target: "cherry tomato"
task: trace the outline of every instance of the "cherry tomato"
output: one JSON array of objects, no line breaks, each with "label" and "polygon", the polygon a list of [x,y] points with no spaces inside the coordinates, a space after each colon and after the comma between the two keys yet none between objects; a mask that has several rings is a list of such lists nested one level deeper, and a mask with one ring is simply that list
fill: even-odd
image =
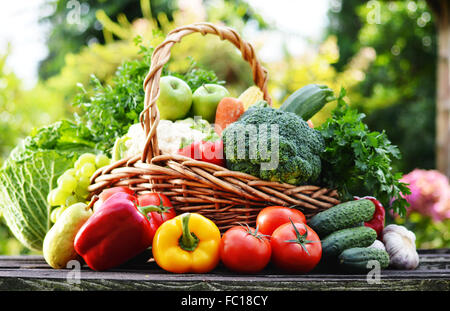
[{"label": "cherry tomato", "polygon": [[147,215],[153,233],[152,238],[161,224],[166,221],[175,217],[176,213],[171,202],[169,198],[163,194],[159,193],[146,193],[138,196],[138,204],[141,209],[146,210],[153,210],[147,213]]},{"label": "cherry tomato", "polygon": [[260,211],[257,217],[256,223],[259,228],[259,231],[263,234],[272,235],[273,231],[283,224],[287,223],[291,220],[295,223],[306,223],[306,219],[303,213],[296,209],[283,206],[270,206],[266,207]]},{"label": "cherry tomato", "polygon": [[124,186],[116,186],[118,187],[114,187],[103,190],[98,196],[99,198],[94,204],[93,209],[94,211],[98,209],[102,204],[104,202],[115,193],[122,192],[135,196],[135,192],[129,188]]},{"label": "cherry tomato", "polygon": [[256,273],[264,269],[270,260],[271,256],[271,248],[269,240],[265,235],[259,234],[257,230],[251,227],[235,226],[227,230],[223,235],[221,240],[219,249],[221,261],[230,270],[241,273]]},{"label": "cherry tomato", "polygon": [[291,221],[282,225],[275,230],[271,236],[272,260],[275,265],[282,270],[293,273],[306,273],[312,270],[320,261],[322,254],[322,248],[320,240],[317,234],[307,225],[303,223],[295,223]]}]

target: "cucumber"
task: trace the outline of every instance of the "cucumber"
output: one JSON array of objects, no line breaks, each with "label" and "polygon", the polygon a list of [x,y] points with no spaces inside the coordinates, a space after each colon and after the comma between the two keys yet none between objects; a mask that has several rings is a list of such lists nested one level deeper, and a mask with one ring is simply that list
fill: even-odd
[{"label": "cucumber", "polygon": [[333,90],[324,85],[310,84],[299,89],[289,96],[283,103],[279,109],[285,111],[290,112],[294,112],[304,120],[307,121],[325,106],[329,102],[335,100]]},{"label": "cucumber", "polygon": [[375,206],[373,202],[367,199],[363,199],[361,200],[355,200],[339,204],[317,214],[310,219],[308,224],[321,238],[325,237],[333,232],[343,229],[354,227],[358,224],[364,221],[365,222],[371,220],[375,211]]},{"label": "cucumber", "polygon": [[339,230],[330,234],[326,238],[321,241],[322,245],[322,255],[327,258],[336,258],[345,250],[350,248],[361,247],[368,247],[373,244],[377,237],[377,234],[375,230],[369,227],[362,226]]},{"label": "cucumber", "polygon": [[341,269],[348,272],[357,273],[366,273],[375,267],[370,261],[379,261],[380,269],[384,269],[388,267],[390,258],[388,254],[385,250],[374,248],[364,248],[358,247],[356,248],[351,248],[344,251],[339,255],[339,265]]}]

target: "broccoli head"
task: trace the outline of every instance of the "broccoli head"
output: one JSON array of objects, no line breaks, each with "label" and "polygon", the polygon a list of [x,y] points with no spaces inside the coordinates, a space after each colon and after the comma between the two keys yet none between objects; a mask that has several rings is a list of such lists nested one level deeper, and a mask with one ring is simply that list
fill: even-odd
[{"label": "broccoli head", "polygon": [[243,172],[258,177],[263,180],[284,182],[296,185],[316,181],[321,172],[321,162],[320,155],[324,149],[324,140],[318,131],[309,127],[306,121],[294,113],[283,111],[269,107],[253,107],[244,113],[239,120],[229,125],[223,132],[223,141],[227,167],[231,170]]}]

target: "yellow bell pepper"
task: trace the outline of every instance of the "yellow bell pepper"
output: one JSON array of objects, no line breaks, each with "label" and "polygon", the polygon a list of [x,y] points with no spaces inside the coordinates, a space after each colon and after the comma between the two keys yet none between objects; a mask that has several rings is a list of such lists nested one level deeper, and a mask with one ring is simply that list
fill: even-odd
[{"label": "yellow bell pepper", "polygon": [[221,236],[219,229],[211,220],[197,213],[184,213],[164,222],[158,229],[155,234],[153,241],[152,250],[155,261],[161,268],[167,271],[175,273],[185,273],[189,272],[198,273],[205,273],[214,269],[219,262],[219,247]]}]

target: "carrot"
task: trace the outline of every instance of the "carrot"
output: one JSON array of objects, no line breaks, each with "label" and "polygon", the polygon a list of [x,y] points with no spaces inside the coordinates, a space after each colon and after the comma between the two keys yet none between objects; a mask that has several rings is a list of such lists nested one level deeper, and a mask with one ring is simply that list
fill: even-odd
[{"label": "carrot", "polygon": [[218,135],[221,135],[223,130],[230,124],[238,120],[240,116],[244,113],[244,107],[243,102],[235,98],[229,97],[224,97],[219,103],[216,110],[215,125],[215,130]]}]

